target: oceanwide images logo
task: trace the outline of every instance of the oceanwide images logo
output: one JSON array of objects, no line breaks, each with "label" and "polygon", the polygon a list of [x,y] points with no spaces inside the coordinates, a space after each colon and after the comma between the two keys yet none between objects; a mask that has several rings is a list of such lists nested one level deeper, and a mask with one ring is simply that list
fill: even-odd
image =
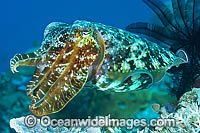
[{"label": "oceanwide images logo", "polygon": [[25,117],[24,122],[24,123],[27,127],[32,128],[38,124],[39,124],[44,127],[50,127],[48,126],[57,127],[125,127],[129,130],[130,130],[136,127],[140,127],[153,126],[153,127],[157,126],[161,127],[168,126],[176,127],[176,123],[175,119],[151,119],[148,124],[146,119],[115,119],[110,117],[110,115],[105,116],[105,117],[100,116],[96,116],[93,120],[89,115],[87,119],[52,119],[48,116],[44,116],[39,119],[38,119],[33,115],[29,115]]}]

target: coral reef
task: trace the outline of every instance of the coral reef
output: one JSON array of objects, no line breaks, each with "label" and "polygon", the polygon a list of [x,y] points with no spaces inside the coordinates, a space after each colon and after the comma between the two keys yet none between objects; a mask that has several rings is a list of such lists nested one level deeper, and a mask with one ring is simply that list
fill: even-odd
[{"label": "coral reef", "polygon": [[22,115],[26,115],[30,112],[28,108],[28,104],[30,101],[24,92],[24,90],[20,90],[19,88],[22,88],[23,84],[17,83],[20,81],[21,77],[22,76],[18,75],[13,76],[10,71],[9,72],[0,74],[0,90],[1,88],[0,95],[0,101],[1,99],[0,105],[1,109],[0,116],[1,125],[0,127],[0,131],[5,132],[10,132],[9,125],[9,119],[13,118],[14,117],[19,117]]},{"label": "coral reef", "polygon": [[[169,113],[166,112],[165,108],[161,108],[161,111],[160,118],[172,118],[176,120],[176,127],[146,127],[142,130],[139,132],[143,133],[146,132],[151,132],[158,133],[163,132],[161,133],[176,132],[187,132],[191,133],[198,132],[200,131],[200,109],[199,105],[200,99],[200,88],[194,88],[190,91],[186,93],[180,98],[179,103],[177,107],[175,112]],[[10,127],[15,129],[15,131],[29,132],[29,131],[33,132],[40,131],[47,131],[51,132],[56,131],[63,131],[67,132],[72,131],[75,133],[84,131],[85,132],[90,132],[87,130],[98,132],[102,132],[106,130],[108,130],[111,132],[122,132],[123,130],[124,129],[116,128],[110,128],[106,129],[100,128],[87,128],[89,127],[81,128],[63,128],[65,127],[59,128],[51,128],[53,127],[46,128],[39,126],[41,125],[35,125],[37,126],[29,130],[28,128],[24,126],[23,121],[24,123],[24,117],[21,117],[21,118],[14,119],[16,118],[10,120]],[[133,131],[139,131],[138,129],[133,129]]]},{"label": "coral reef", "polygon": [[146,132],[148,131],[158,133],[162,132],[163,133],[174,132],[178,132],[196,133],[200,132],[200,108],[199,104],[200,98],[200,88],[193,88],[191,91],[187,92],[180,98],[179,103],[177,107],[175,112],[169,113],[166,112],[165,108],[161,108],[160,112],[161,112],[160,118],[167,119],[175,119],[176,121],[176,126],[174,127],[168,127],[170,126],[164,127],[153,127],[153,129],[151,129],[147,128],[142,130],[141,132]]},{"label": "coral reef", "polygon": [[161,114],[161,118],[174,118],[176,121],[176,127],[156,127],[155,130],[161,132],[168,132],[166,131],[173,132],[189,132],[193,133],[196,132],[200,132],[200,107],[198,106],[200,98],[199,96],[200,90],[200,88],[193,88],[192,91],[187,92],[180,98],[178,106],[176,111],[172,113],[168,114],[169,113],[164,112]]},{"label": "coral reef", "polygon": [[68,128],[64,127],[44,127],[39,124],[41,120],[37,119],[37,124],[32,128],[28,128],[28,127],[24,125],[24,118],[26,117],[21,117],[19,118],[14,118],[10,120],[10,126],[12,129],[13,127],[15,131],[21,133],[39,133],[43,132],[54,133],[72,133],[101,133],[105,132],[110,133],[122,133],[121,129],[113,127],[114,128],[108,127],[101,128],[99,127],[72,127]]}]

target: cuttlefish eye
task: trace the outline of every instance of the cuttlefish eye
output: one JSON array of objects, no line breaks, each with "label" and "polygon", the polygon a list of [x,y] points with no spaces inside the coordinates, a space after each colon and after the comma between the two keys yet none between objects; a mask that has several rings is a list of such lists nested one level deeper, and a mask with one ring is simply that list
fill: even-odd
[{"label": "cuttlefish eye", "polygon": [[81,36],[83,37],[87,37],[92,34],[91,32],[87,31],[81,31]]}]

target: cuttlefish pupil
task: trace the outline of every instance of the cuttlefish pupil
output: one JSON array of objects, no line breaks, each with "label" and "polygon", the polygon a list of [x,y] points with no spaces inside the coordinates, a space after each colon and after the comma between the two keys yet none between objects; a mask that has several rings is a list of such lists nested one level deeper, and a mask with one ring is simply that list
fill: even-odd
[{"label": "cuttlefish pupil", "polygon": [[82,37],[87,37],[92,36],[92,32],[86,31],[82,31],[81,34]]},{"label": "cuttlefish pupil", "polygon": [[187,63],[187,56],[183,50],[180,50],[176,55],[170,51],[161,48],[156,44],[151,42],[136,35],[123,30],[97,23],[85,21],[75,21],[72,25],[58,22],[54,22],[48,25],[45,30],[42,45],[37,51],[26,54],[17,54],[10,60],[10,67],[13,73],[17,71],[17,67],[22,65],[29,66],[36,66],[35,72],[31,80],[27,86],[27,95],[32,99],[30,109],[33,114],[40,116],[57,112],[63,109],[69,101],[71,101],[80,91],[84,87],[86,83],[90,85],[94,86],[100,90],[107,91],[121,92],[138,90],[147,88],[154,83],[160,81],[163,77],[166,70],[175,65],[176,66],[183,63]]}]

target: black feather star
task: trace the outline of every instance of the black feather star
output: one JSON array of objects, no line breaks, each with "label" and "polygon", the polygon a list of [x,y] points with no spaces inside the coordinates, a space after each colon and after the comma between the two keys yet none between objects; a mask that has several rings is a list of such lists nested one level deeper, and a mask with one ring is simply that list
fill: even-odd
[{"label": "black feather star", "polygon": [[172,6],[172,10],[159,0],[143,0],[143,2],[151,8],[156,14],[159,18],[162,23],[161,25],[156,24],[152,24],[141,22],[133,23],[127,26],[126,29],[131,32],[136,33],[142,34],[155,40],[161,43],[167,44],[170,48],[174,52],[181,48],[182,48],[187,52],[190,59],[190,63],[182,65],[182,67],[170,70],[176,77],[174,80],[176,84],[176,89],[173,90],[178,99],[184,93],[194,86],[195,81],[200,75],[200,0],[171,0]]}]

